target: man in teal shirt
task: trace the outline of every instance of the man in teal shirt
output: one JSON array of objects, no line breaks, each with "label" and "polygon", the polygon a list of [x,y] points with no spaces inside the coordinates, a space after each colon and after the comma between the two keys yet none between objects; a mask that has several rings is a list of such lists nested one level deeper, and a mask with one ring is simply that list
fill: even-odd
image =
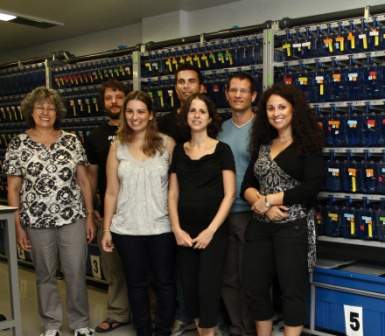
[{"label": "man in teal shirt", "polygon": [[249,145],[249,141],[254,113],[252,109],[252,104],[255,100],[257,96],[254,81],[250,75],[243,73],[238,73],[230,76],[227,82],[225,95],[231,110],[232,117],[223,123],[222,128],[218,138],[230,146],[234,155],[236,167],[237,189],[237,197],[234,203],[228,218],[229,228],[229,236],[228,253],[225,267],[223,291],[223,298],[230,320],[230,335],[238,336],[249,335],[255,335],[255,323],[249,313],[247,308],[244,294],[241,282],[242,250],[244,241],[244,234],[251,215],[250,207],[240,196],[240,190],[244,174],[248,165],[250,160]]}]

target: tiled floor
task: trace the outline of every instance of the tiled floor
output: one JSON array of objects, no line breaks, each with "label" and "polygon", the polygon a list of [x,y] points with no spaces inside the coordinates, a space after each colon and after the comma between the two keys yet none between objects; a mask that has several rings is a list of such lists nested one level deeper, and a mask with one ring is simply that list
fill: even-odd
[{"label": "tiled floor", "polygon": [[[21,301],[21,310],[23,330],[23,336],[39,336],[41,332],[41,327],[39,317],[37,311],[37,307],[35,281],[35,275],[33,271],[27,268],[21,267],[19,270],[19,278]],[[104,290],[89,286],[88,290],[90,307],[90,315],[91,327],[95,327],[95,325],[105,318],[105,311],[106,293]],[[0,313],[10,316],[11,309],[10,305],[8,277],[8,267],[6,263],[0,261]],[[106,334],[109,336],[134,336],[135,334],[131,326],[127,326]],[[69,329],[65,320],[62,331],[64,336],[68,336],[73,335]],[[58,281],[62,298],[64,298],[65,288],[64,281]],[[0,331],[0,336],[10,336],[13,334],[9,331]],[[274,336],[284,335],[275,330]],[[195,333],[192,332],[183,336],[195,336]]]},{"label": "tiled floor", "polygon": [[[23,330],[23,336],[39,336],[41,331],[41,327],[37,310],[37,306],[35,282],[35,275],[33,271],[26,268],[19,268],[19,277],[21,301],[21,310]],[[89,286],[88,292],[89,296],[90,310],[91,327],[93,327],[105,317],[105,313],[106,291]],[[8,271],[7,264],[0,262],[0,313],[10,316],[11,309],[10,305],[8,277]],[[130,326],[127,326],[106,334],[112,336],[127,336],[134,335],[134,332]],[[68,328],[66,321],[62,330],[64,336],[68,336],[73,335]],[[58,281],[61,295],[64,299],[65,288],[64,281]],[[0,331],[1,336],[10,336],[13,334],[9,331]]]}]

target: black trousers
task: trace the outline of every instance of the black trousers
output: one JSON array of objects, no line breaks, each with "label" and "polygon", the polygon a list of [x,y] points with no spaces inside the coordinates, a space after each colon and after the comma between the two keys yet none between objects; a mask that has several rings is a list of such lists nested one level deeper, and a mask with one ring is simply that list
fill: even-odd
[{"label": "black trousers", "polygon": [[274,315],[270,292],[275,271],[277,275],[282,295],[282,311],[285,324],[289,326],[299,326],[304,324],[306,318],[309,281],[307,262],[308,243],[307,238],[307,224],[305,218],[294,222],[284,223],[269,223],[252,220],[246,230],[244,254],[243,275],[246,297],[252,316],[257,322],[271,319]]},{"label": "black trousers", "polygon": [[195,319],[199,319],[199,326],[202,328],[211,328],[216,326],[218,322],[220,299],[223,280],[223,271],[226,253],[227,237],[225,230],[218,230],[209,245],[203,250],[196,250],[192,248],[178,246],[177,260],[182,288],[183,294],[186,304],[186,310],[188,317]]},{"label": "black trousers", "polygon": [[128,297],[131,308],[133,319],[133,324],[138,336],[149,336],[153,334],[150,313],[150,306],[148,292],[151,279],[151,286],[154,287],[157,301],[157,315],[155,323],[156,328],[155,335],[170,335],[175,315],[176,286],[175,281],[175,241],[173,233],[167,233],[158,235],[142,236],[119,235],[113,233],[113,241],[121,258],[126,278]]},{"label": "black trousers", "polygon": [[224,271],[222,295],[231,324],[230,327],[230,335],[255,335],[255,323],[250,314],[247,304],[242,278],[243,252],[245,240],[245,232],[251,218],[251,212],[240,212],[238,213],[231,213],[228,217],[228,243],[226,261]]}]

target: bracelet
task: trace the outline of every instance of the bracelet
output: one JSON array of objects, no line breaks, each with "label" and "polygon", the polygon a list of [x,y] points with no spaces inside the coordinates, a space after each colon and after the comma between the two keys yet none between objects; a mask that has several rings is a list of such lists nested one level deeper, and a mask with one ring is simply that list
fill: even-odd
[{"label": "bracelet", "polygon": [[269,210],[272,206],[272,205],[269,201],[268,203],[267,196],[265,196],[264,201],[265,205]]},{"label": "bracelet", "polygon": [[103,232],[110,232],[110,229],[103,229]]}]

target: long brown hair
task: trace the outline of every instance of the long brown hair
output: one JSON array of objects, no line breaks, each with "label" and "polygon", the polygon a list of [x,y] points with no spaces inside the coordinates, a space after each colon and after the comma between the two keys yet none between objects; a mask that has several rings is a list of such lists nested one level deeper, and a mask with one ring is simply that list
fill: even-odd
[{"label": "long brown hair", "polygon": [[142,91],[131,91],[125,98],[120,115],[120,126],[117,133],[118,138],[121,143],[129,143],[133,141],[134,137],[134,133],[132,129],[128,126],[125,114],[126,108],[129,101],[136,100],[140,101],[145,104],[149,112],[153,117],[148,123],[145,136],[143,147],[142,149],[145,154],[151,157],[155,155],[158,152],[162,153],[165,149],[165,144],[164,146],[163,140],[157,128],[155,117],[152,110],[152,101],[150,96],[146,93]]}]

